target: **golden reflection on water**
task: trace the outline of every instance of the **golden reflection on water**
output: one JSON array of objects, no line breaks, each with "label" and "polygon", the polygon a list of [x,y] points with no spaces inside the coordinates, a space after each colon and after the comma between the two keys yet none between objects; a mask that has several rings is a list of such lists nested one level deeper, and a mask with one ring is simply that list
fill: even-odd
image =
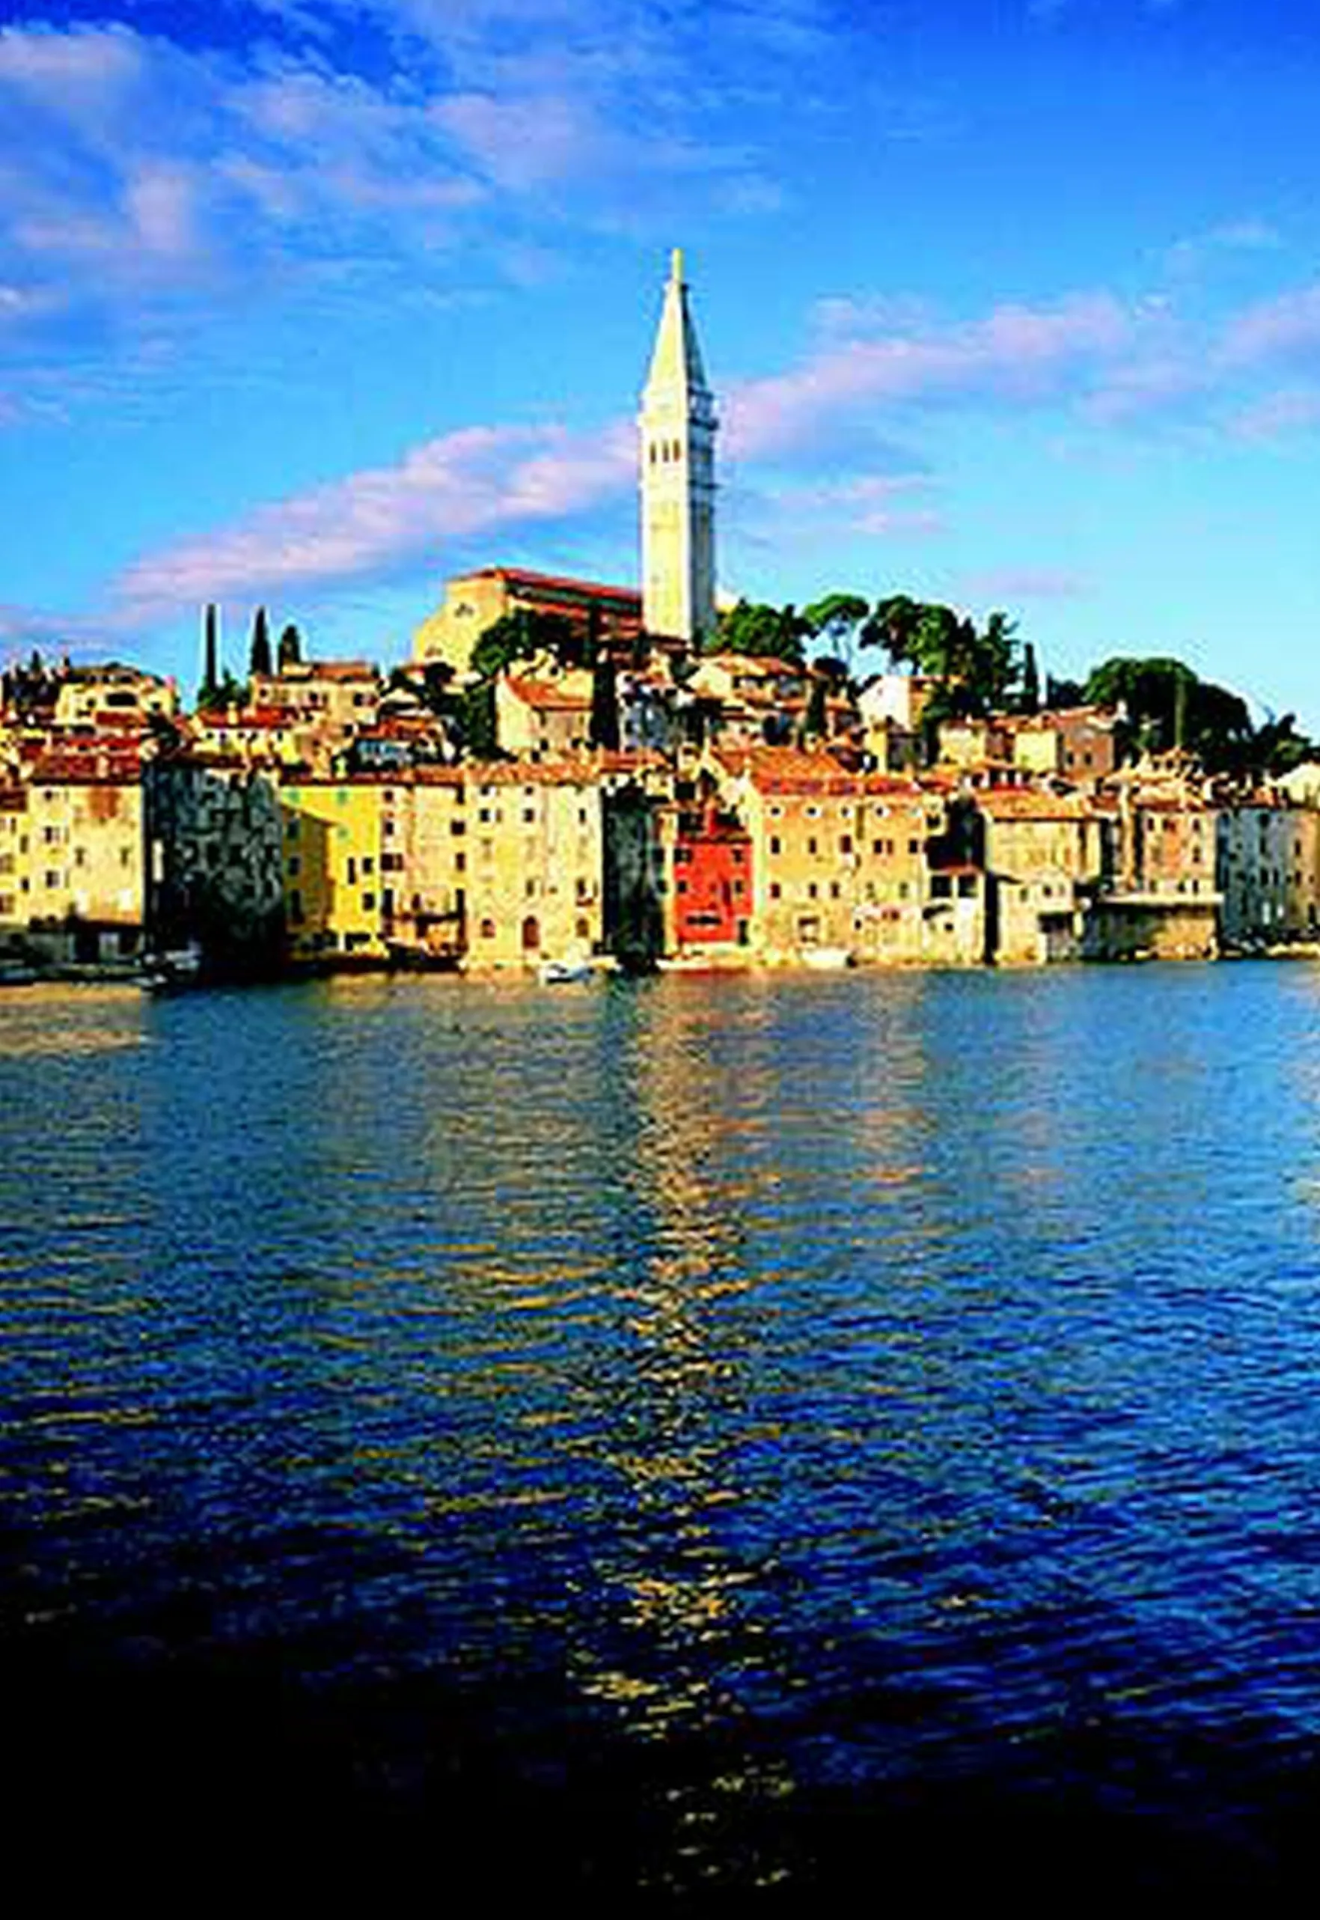
[{"label": "golden reflection on water", "polygon": [[0,1060],[104,1053],[146,1045],[148,1040],[144,995],[135,986],[34,985],[0,989]]},{"label": "golden reflection on water", "polygon": [[[740,1266],[740,1212],[755,1193],[751,1173],[740,1170],[740,1136],[750,1124],[739,1111],[738,1090],[706,1068],[710,1004],[654,994],[642,1002],[630,1065],[636,1103],[635,1178],[652,1220],[645,1258],[634,1264],[621,1295],[629,1307],[627,1329],[636,1344],[627,1429],[605,1443],[608,1463],[626,1484],[635,1525],[615,1532],[597,1574],[614,1603],[624,1646],[637,1645],[637,1659],[602,1658],[603,1649],[579,1642],[573,1657],[574,1676],[587,1695],[625,1709],[629,1727],[649,1741],[716,1722],[729,1711],[720,1683],[721,1649],[735,1637],[743,1659],[758,1624],[739,1607],[739,1593],[752,1576],[729,1555],[711,1522],[742,1497],[722,1467],[727,1450],[702,1443],[700,1435],[720,1428],[720,1401],[736,1390],[740,1361],[713,1309],[747,1293],[753,1283]],[[736,1790],[754,1790],[751,1768]]]}]

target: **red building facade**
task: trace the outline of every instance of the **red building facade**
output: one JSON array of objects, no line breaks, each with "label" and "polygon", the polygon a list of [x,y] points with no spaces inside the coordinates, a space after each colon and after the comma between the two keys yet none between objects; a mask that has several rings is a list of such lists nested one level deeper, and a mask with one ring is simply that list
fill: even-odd
[{"label": "red building facade", "polygon": [[735,815],[711,806],[679,810],[673,846],[673,937],[677,949],[724,944],[746,944],[752,908],[752,850],[750,836]]}]

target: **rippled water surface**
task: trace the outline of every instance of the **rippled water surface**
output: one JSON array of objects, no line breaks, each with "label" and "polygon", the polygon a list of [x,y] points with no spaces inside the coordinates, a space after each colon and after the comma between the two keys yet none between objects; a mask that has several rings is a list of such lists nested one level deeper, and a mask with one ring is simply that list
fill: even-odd
[{"label": "rippled water surface", "polygon": [[18,1833],[59,1870],[166,1887],[176,1852],[199,1884],[228,1868],[298,1887],[425,1885],[428,1911],[505,1892],[784,1902],[854,1889],[1040,1893],[1079,1888],[1262,1889],[1307,1866],[1320,1744],[1320,971],[1248,965],[1003,975],[665,981],[556,989],[372,982],[149,1000],[124,990],[10,990],[0,1001],[0,1673]]}]

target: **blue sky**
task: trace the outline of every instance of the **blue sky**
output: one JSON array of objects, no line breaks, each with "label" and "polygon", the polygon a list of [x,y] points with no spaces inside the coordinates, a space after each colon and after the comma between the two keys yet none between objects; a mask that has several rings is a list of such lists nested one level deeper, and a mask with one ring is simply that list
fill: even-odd
[{"label": "blue sky", "polygon": [[835,587],[1007,609],[1054,673],[1076,673],[1112,652],[1169,653],[1320,732],[1320,132],[1320,25],[1284,0],[401,0],[127,0],[101,5],[0,5],[0,649],[113,653],[194,680],[202,603],[221,602],[230,663],[243,665],[253,606],[301,623],[317,652],[399,659],[449,573],[496,561],[633,581],[637,574],[633,423],[671,245],[683,244],[709,374],[721,404],[719,570],[724,589],[799,604]]}]

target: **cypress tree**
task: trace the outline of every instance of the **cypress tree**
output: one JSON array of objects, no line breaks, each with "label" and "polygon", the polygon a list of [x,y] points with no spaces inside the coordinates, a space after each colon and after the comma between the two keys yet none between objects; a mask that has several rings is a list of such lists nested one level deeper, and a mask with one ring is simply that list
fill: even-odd
[{"label": "cypress tree", "polygon": [[267,614],[265,606],[258,606],[254,618],[250,650],[249,669],[251,675],[270,675],[272,671],[272,653]]},{"label": "cypress tree", "polygon": [[208,603],[205,608],[204,629],[204,654],[202,682],[199,692],[199,704],[208,704],[219,684],[218,641],[218,609],[214,603]]},{"label": "cypress tree", "polygon": [[604,750],[618,750],[620,741],[616,668],[609,645],[599,647],[593,666],[589,740],[592,747]]},{"label": "cypress tree", "polygon": [[1040,688],[1039,673],[1033,644],[1029,642],[1025,645],[1021,687],[1021,710],[1027,714],[1035,714],[1040,708]]},{"label": "cypress tree", "polygon": [[289,666],[299,664],[302,658],[301,638],[297,626],[293,623],[289,623],[284,626],[279,638],[277,654],[279,671],[283,672]]}]

